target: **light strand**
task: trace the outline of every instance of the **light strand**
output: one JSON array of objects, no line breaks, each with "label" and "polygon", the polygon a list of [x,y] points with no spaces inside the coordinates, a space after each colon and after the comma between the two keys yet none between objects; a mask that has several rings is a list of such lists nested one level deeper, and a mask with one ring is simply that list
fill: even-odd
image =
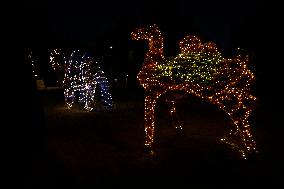
[{"label": "light strand", "polygon": [[50,62],[54,70],[59,71],[63,71],[64,77],[62,81],[61,80],[64,91],[65,101],[69,109],[72,107],[75,101],[75,95],[77,91],[79,93],[79,97],[78,102],[82,104],[84,109],[88,111],[92,111],[96,106],[98,102],[97,98],[95,95],[97,86],[100,90],[100,99],[106,108],[110,108],[113,106],[112,101],[112,97],[110,93],[108,81],[98,63],[92,56],[85,52],[78,50],[71,51],[60,49],[53,49],[50,54]]},{"label": "light strand", "polygon": [[[144,88],[146,93],[145,102],[145,145],[153,151],[154,134],[155,126],[155,110],[156,102],[162,94],[179,90],[208,100],[223,110],[230,118],[235,126],[235,128],[232,128],[228,135],[221,139],[222,142],[233,145],[229,138],[233,135],[237,133],[242,142],[238,146],[243,158],[252,152],[256,152],[256,144],[252,136],[248,120],[250,114],[256,97],[253,96],[250,86],[254,80],[254,76],[248,67],[249,61],[248,56],[238,55],[231,59],[222,57],[215,44],[211,42],[202,44],[201,40],[198,37],[189,35],[185,37],[180,41],[179,45],[181,53],[176,56],[165,58],[163,51],[163,37],[157,25],[154,25],[147,28],[143,28],[137,29],[131,33],[132,40],[148,40],[149,44],[149,48],[145,56],[143,66],[137,76],[140,83]],[[170,108],[171,116],[175,116],[175,108],[173,102]],[[182,125],[175,125],[176,128],[182,129]],[[237,132],[232,132],[234,130]]]}]

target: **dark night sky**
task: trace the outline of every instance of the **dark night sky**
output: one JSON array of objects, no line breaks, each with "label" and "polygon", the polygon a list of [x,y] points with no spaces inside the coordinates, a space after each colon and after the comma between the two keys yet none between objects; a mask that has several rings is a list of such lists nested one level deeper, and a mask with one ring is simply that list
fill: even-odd
[{"label": "dark night sky", "polygon": [[48,28],[50,33],[58,38],[67,40],[78,41],[84,44],[89,44],[96,43],[97,40],[103,37],[108,33],[117,30],[121,30],[125,27],[134,27],[139,24],[157,22],[161,25],[166,26],[165,30],[177,33],[190,32],[194,31],[203,35],[207,38],[214,41],[224,47],[228,46],[230,42],[230,36],[232,28],[243,23],[247,18],[252,19],[262,7],[264,3],[257,1],[247,1],[243,0],[230,3],[206,1],[194,2],[180,0],[167,2],[163,1],[148,1],[134,2],[131,4],[127,1],[117,1],[107,0],[99,3],[79,1],[76,3],[58,3],[60,2],[49,3],[48,10]]},{"label": "dark night sky", "polygon": [[[165,32],[170,32],[172,38],[176,36],[182,36],[187,33],[196,33],[200,34],[202,38],[214,41],[224,47],[230,46],[235,38],[261,36],[258,34],[251,34],[257,30],[263,34],[268,31],[275,30],[276,25],[280,18],[277,18],[279,10],[274,10],[279,6],[272,1],[256,0],[220,1],[202,0],[204,1],[177,0],[168,2],[161,0],[156,1],[152,0],[137,1],[117,1],[113,0],[95,1],[58,1],[52,0],[45,3],[39,3],[35,4],[34,2],[26,3],[19,17],[21,23],[28,21],[26,30],[34,34],[43,33],[46,44],[58,40],[62,40],[79,42],[83,44],[94,44],[98,40],[115,31],[132,28],[140,24],[157,23],[162,26]],[[267,27],[275,27],[269,29]]]},{"label": "dark night sky", "polygon": [[[156,1],[152,0],[140,1],[117,1],[113,0],[95,1],[58,1],[52,0],[45,4],[41,4],[27,3],[23,12],[25,20],[29,20],[28,27],[28,33],[32,33],[31,37],[36,45],[41,44],[53,45],[57,43],[72,43],[86,45],[95,45],[99,42],[105,41],[116,32],[118,33],[116,38],[129,35],[131,29],[142,24],[158,23],[165,34],[165,42],[169,43],[168,48],[174,48],[180,38],[189,33],[198,34],[202,39],[214,41],[222,50],[237,45],[248,46],[252,46],[259,41],[259,38],[267,33],[272,34],[279,25],[280,18],[277,18],[278,10],[275,10],[278,6],[271,1],[267,2],[263,0],[214,1],[208,0],[199,1],[177,0],[168,2],[161,0]],[[38,38],[33,36],[38,35]]]},{"label": "dark night sky", "polygon": [[[258,18],[263,14],[264,2],[255,0],[223,1],[195,1],[191,2],[187,0],[179,0],[166,2],[164,1],[135,1],[131,4],[127,1],[118,1],[106,0],[99,3],[79,1],[75,3],[60,2],[48,3],[48,25],[49,33],[54,37],[70,41],[78,41],[84,44],[92,44],[107,34],[117,30],[121,30],[126,27],[134,27],[139,24],[156,22],[164,27],[165,32],[170,32],[170,38],[174,38],[182,35],[186,33],[199,33],[203,38],[214,41],[223,48],[228,47],[232,41],[233,34],[237,35],[232,31],[246,25],[251,22],[258,22]],[[242,31],[241,35],[245,35]]]},{"label": "dark night sky", "polygon": [[[177,53],[178,40],[187,34],[198,34],[204,42],[208,40],[213,41],[218,45],[222,52],[230,52],[237,47],[242,47],[254,54],[255,59],[254,64],[260,83],[260,91],[275,91],[277,96],[281,96],[281,93],[277,92],[277,86],[282,84],[282,72],[281,53],[281,49],[275,46],[280,44],[282,17],[281,7],[277,1],[252,0],[218,1],[205,0],[201,1],[177,0],[168,2],[160,0],[156,1],[152,0],[140,1],[117,1],[113,0],[95,1],[50,1],[46,4],[42,3],[26,3],[17,20],[16,29],[20,28],[24,28],[22,38],[24,46],[44,47],[63,46],[93,46],[98,50],[106,44],[112,44],[117,55],[126,56],[132,44],[129,36],[132,29],[137,26],[157,23],[161,28],[165,35],[165,51],[166,55],[173,55]],[[117,65],[128,66],[124,64],[123,58],[118,58]]]}]

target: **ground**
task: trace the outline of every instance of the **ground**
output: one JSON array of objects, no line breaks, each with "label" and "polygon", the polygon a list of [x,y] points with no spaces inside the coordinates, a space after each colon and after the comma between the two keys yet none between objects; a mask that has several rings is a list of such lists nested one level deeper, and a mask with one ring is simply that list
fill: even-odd
[{"label": "ground", "polygon": [[194,97],[188,97],[179,101],[177,105],[177,111],[184,126],[184,136],[175,135],[175,130],[171,127],[165,104],[159,101],[157,109],[157,125],[154,156],[150,156],[144,153],[144,132],[143,117],[144,112],[143,95],[128,91],[119,92],[114,95],[114,107],[111,111],[100,107],[92,112],[83,111],[77,106],[71,109],[67,109],[64,103],[63,93],[60,89],[40,91],[44,108],[47,146],[46,151],[35,159],[27,175],[25,186],[32,188],[88,188],[100,186],[134,187],[145,186],[193,186],[198,188],[219,187],[225,187],[229,188],[248,185],[257,186],[264,184],[275,185],[280,175],[277,173],[278,161],[276,145],[278,140],[274,135],[272,129],[267,129],[267,123],[263,117],[263,113],[261,107],[255,111],[252,126],[253,134],[258,145],[259,151],[256,158],[247,160],[239,160],[237,152],[223,145],[218,141],[230,124],[224,113],[212,105]]}]

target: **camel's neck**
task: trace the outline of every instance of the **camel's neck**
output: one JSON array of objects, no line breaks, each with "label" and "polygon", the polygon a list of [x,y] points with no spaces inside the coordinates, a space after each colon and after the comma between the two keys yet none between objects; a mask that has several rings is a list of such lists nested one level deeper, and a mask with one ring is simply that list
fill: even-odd
[{"label": "camel's neck", "polygon": [[145,59],[145,63],[150,62],[158,62],[164,59],[163,42],[163,41],[161,38],[156,40],[155,39],[149,40],[149,49],[146,55]]}]

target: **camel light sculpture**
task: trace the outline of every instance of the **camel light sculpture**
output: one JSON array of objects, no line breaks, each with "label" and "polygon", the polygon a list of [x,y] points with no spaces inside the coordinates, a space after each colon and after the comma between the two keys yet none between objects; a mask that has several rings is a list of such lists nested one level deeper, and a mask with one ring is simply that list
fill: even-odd
[{"label": "camel light sculpture", "polygon": [[100,98],[106,108],[112,108],[113,104],[112,97],[110,93],[108,81],[103,71],[98,64],[98,62],[89,54],[80,50],[74,50],[69,52],[65,49],[53,49],[50,54],[50,62],[52,66],[55,71],[63,73],[64,75],[62,82],[64,90],[65,102],[70,109],[73,106],[75,97],[75,92],[79,92],[79,102],[83,103],[84,107],[83,108],[88,111],[92,111],[96,107],[98,102],[95,97],[96,89],[99,86]]},{"label": "camel light sculpture", "polygon": [[[211,42],[203,43],[198,37],[189,35],[185,37],[180,41],[179,45],[181,53],[176,56],[165,58],[163,50],[163,35],[156,24],[146,28],[138,28],[130,34],[133,40],[147,40],[149,44],[147,52],[145,56],[143,66],[137,76],[138,80],[145,90],[145,110],[144,114],[145,128],[145,146],[153,154],[153,149],[155,125],[155,108],[157,101],[163,94],[175,91],[182,91],[208,100],[223,110],[229,117],[234,125],[221,141],[236,147],[230,139],[231,136],[238,136],[241,142],[238,148],[244,159],[248,155],[256,151],[256,144],[252,137],[251,130],[248,118],[252,110],[253,105],[256,99],[251,90],[251,85],[254,80],[254,76],[248,67],[249,60],[247,55],[238,55],[233,58],[224,58],[218,50],[215,44]],[[177,118],[174,98],[171,97],[167,99],[174,126],[178,131],[182,131],[182,126]]]}]

